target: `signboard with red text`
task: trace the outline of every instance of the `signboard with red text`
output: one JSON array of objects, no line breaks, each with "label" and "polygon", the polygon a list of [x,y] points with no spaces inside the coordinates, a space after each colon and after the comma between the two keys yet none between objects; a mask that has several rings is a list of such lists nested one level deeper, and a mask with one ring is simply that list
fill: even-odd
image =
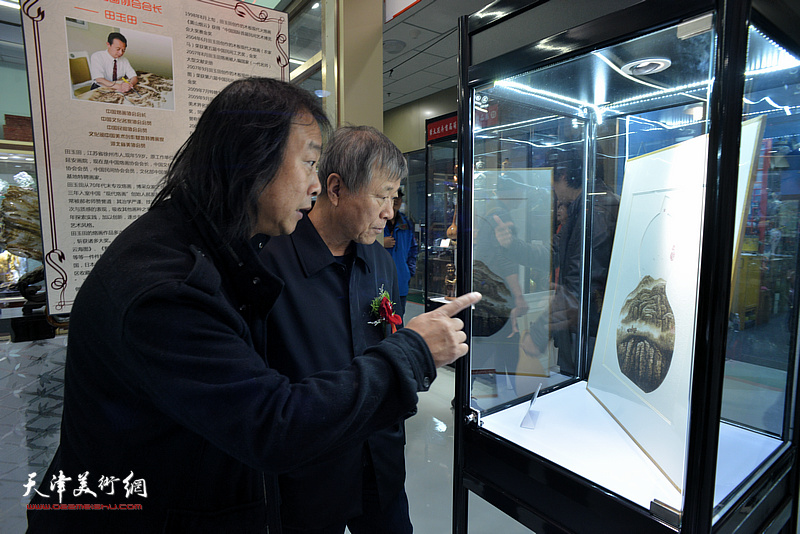
[{"label": "signboard with red text", "polygon": [[52,0],[23,0],[21,7],[29,80],[49,314],[68,313],[84,278],[115,236],[148,208],[158,184],[175,153],[186,140],[208,102],[231,81],[248,75],[288,79],[288,19],[287,14],[234,0],[78,0],[72,3]]},{"label": "signboard with red text", "polygon": [[457,113],[453,113],[448,115],[431,119],[426,122],[426,141],[431,142],[437,139],[450,136],[453,136],[457,134]]}]

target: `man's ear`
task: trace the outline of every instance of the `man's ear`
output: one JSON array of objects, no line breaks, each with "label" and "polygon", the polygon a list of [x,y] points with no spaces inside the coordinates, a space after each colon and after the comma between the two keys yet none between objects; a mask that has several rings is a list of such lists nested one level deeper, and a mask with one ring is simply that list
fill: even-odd
[{"label": "man's ear", "polygon": [[341,176],[337,173],[331,173],[327,178],[326,192],[329,200],[333,206],[338,206],[344,186]]}]

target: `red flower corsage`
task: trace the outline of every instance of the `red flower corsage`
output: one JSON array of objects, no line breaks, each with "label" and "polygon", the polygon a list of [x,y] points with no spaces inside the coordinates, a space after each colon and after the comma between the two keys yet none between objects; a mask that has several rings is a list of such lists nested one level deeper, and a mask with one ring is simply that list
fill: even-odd
[{"label": "red flower corsage", "polygon": [[372,301],[371,306],[372,314],[378,318],[368,324],[375,325],[390,324],[392,333],[396,333],[397,326],[402,324],[402,317],[394,312],[393,303],[390,301],[388,292],[381,286],[378,296]]}]

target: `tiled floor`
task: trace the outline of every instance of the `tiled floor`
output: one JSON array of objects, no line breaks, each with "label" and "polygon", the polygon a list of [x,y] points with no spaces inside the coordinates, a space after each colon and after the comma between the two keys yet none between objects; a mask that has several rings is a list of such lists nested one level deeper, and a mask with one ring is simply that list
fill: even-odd
[{"label": "tiled floor", "polygon": [[31,473],[37,473],[36,482],[41,483],[45,471],[57,447],[61,417],[64,367],[66,351],[66,336],[61,336],[48,340],[21,343],[0,342],[0,532],[10,534],[23,533],[26,527],[25,506],[30,499],[25,486]]},{"label": "tiled floor", "polygon": [[[407,488],[411,518],[417,534],[445,534],[451,532],[452,520],[453,473],[452,469],[454,440],[453,413],[451,405],[455,390],[455,375],[451,367],[440,368],[430,391],[420,394],[417,414],[406,422],[407,443],[406,448]],[[515,534],[530,533],[531,531],[476,496],[470,493],[468,530],[470,534]],[[422,312],[423,305],[408,303],[409,311],[404,318],[407,322],[413,312]]]}]

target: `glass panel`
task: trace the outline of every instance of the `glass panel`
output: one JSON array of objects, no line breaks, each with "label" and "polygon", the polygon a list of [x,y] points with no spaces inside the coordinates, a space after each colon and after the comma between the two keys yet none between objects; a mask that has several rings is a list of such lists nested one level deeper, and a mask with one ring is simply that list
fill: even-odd
[{"label": "glass panel", "polygon": [[427,199],[426,260],[427,270],[427,282],[426,311],[435,308],[455,296],[456,276],[455,256],[457,231],[456,219],[457,201],[457,178],[455,172],[457,142],[449,139],[428,144],[427,169],[428,182]]},{"label": "glass panel", "polygon": [[730,481],[721,480],[730,473],[749,474],[782,440],[789,441],[786,407],[794,405],[788,374],[794,370],[796,346],[796,274],[798,263],[798,206],[800,202],[800,105],[800,58],[788,52],[756,28],[751,27],[749,33],[745,91],[737,210],[742,213],[742,224],[738,226],[734,249],[731,306],[723,394],[721,434],[742,433],[746,428],[758,434],[760,439],[749,442],[746,447],[728,451],[721,446],[718,467],[716,504],[722,502],[736,488],[742,477],[731,477]]},{"label": "glass panel", "polygon": [[321,98],[324,96],[322,90],[322,78],[321,69],[316,69],[310,76],[306,78],[297,85],[308,91],[315,94]]},{"label": "glass panel", "polygon": [[406,154],[409,170],[402,210],[415,225],[415,235],[418,245],[417,268],[409,283],[409,293],[408,300],[412,302],[423,303],[425,273],[426,269],[424,263],[424,243],[426,187],[425,163],[426,153],[425,149],[420,149]]},{"label": "glass panel", "polygon": [[[0,142],[0,219],[2,226],[0,233],[0,300],[3,306],[21,306],[26,300],[19,294],[19,283],[21,278],[41,266],[42,253],[41,248],[41,235],[36,187],[36,176],[32,145],[27,142]],[[34,280],[29,277],[24,279],[25,291],[31,284],[29,296],[41,289],[42,276]]]},{"label": "glass panel", "polygon": [[[4,23],[0,38],[0,142],[0,307],[22,306],[25,300],[19,293],[19,280],[30,273],[23,281],[24,290],[29,297],[41,290],[43,276],[38,276],[42,257],[41,246],[41,235],[38,205],[27,80],[19,9],[0,7],[0,20]],[[7,317],[21,315],[21,310],[4,310],[0,322]],[[44,293],[40,293],[36,306],[31,303],[30,308],[42,308]],[[4,324],[0,324],[0,338],[6,334],[8,329]]]},{"label": "glass panel", "polygon": [[700,250],[708,140],[706,114],[715,45],[711,15],[691,24],[678,26],[476,88],[473,93],[473,288],[485,295],[472,314],[470,401],[484,427],[648,509],[674,510],[679,518],[682,509]]},{"label": "glass panel", "polygon": [[322,18],[320,2],[310,2],[291,18],[289,24],[289,42],[290,64],[297,66],[302,65],[322,50]]}]

